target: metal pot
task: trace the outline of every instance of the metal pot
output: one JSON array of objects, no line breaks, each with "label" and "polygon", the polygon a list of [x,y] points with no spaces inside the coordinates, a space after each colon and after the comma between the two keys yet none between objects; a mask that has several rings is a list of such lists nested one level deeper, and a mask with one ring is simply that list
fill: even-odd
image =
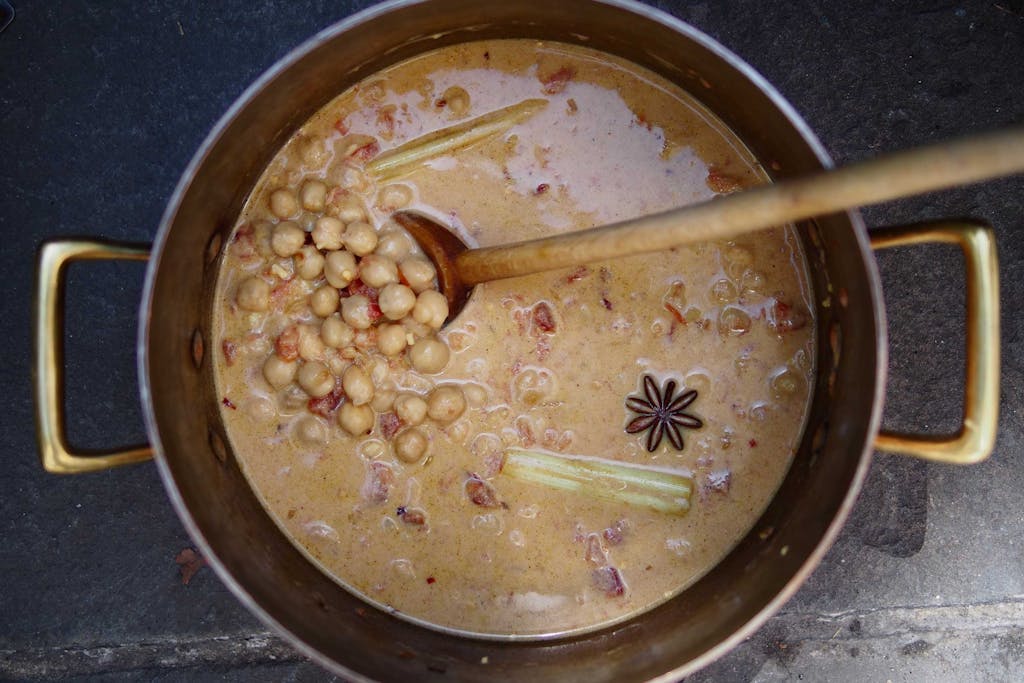
[{"label": "metal pot", "polygon": [[[239,470],[218,415],[209,350],[212,292],[222,246],[257,178],[282,143],[317,109],[359,79],[422,51],[469,40],[520,37],[581,44],[624,57],[675,82],[701,100],[738,134],[777,179],[831,166],[830,159],[807,126],[769,84],[736,57],[694,29],[651,8],[617,0],[511,1],[482,4],[474,0],[422,0],[381,5],[321,32],[274,66],[237,100],[197,152],[170,201],[151,252],[93,242],[51,242],[41,250],[35,321],[38,433],[44,466],[54,472],[82,472],[145,459],[151,452],[145,448],[87,457],[70,452],[63,434],[60,311],[62,266],[74,258],[150,258],[140,316],[138,344],[140,391],[153,452],[170,498],[190,533],[221,578],[249,609],[325,667],[351,679],[619,681],[681,677],[708,663],[753,632],[792,595],[820,561],[848,515],[865,476],[873,446],[953,463],[984,459],[994,442],[998,392],[998,294],[994,244],[990,231],[978,224],[944,223],[868,233],[857,211],[828,216],[799,226],[812,267],[817,303],[819,372],[810,417],[798,454],[776,497],[751,531],[712,572],[674,599],[626,623],[578,637],[534,642],[497,642],[455,637],[411,624],[364,604],[309,563],[269,518]],[[968,359],[964,427],[949,438],[879,434],[887,358],[885,312],[872,247],[937,240],[962,245],[968,269]]]}]

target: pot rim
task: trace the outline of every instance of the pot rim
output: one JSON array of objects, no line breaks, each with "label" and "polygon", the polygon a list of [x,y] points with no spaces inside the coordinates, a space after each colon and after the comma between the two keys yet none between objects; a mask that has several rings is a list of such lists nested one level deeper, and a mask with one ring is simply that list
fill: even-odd
[{"label": "pot rim", "polygon": [[[146,430],[163,485],[180,520],[214,572],[243,606],[300,652],[327,669],[358,682],[373,680],[344,666],[312,647],[271,616],[232,575],[197,525],[176,484],[160,438],[150,385],[149,363],[150,317],[156,281],[165,245],[184,196],[188,193],[197,169],[203,165],[221,137],[236,118],[269,83],[325,43],[393,11],[411,5],[428,5],[440,0],[388,0],[348,16],[309,37],[271,65],[238,96],[211,129],[190,160],[169,199],[155,236],[145,276],[140,304],[136,354],[140,397]],[[887,377],[888,355],[887,325],[880,277],[862,216],[857,209],[844,212],[852,228],[864,266],[876,327],[876,351],[875,388],[866,439],[849,487],[834,516],[811,553],[781,589],[752,618],[727,637],[687,663],[652,680],[667,683],[706,667],[760,629],[801,587],[829,551],[848,518],[864,483],[873,451],[873,438],[880,429]],[[760,90],[804,140],[823,169],[835,166],[830,154],[797,111],[763,75],[709,35],[669,13],[634,0],[588,0],[593,3],[627,11],[647,21],[659,23],[708,50],[727,63]]]}]

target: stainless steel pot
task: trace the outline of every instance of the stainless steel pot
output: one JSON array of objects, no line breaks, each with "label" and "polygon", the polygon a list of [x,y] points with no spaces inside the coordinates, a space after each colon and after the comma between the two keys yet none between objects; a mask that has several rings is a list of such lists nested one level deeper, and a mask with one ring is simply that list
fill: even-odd
[{"label": "stainless steel pot", "polygon": [[[60,314],[62,266],[73,259],[149,257],[138,342],[140,391],[153,452],[172,502],[195,541],[225,583],[249,609],[325,667],[351,679],[618,681],[679,678],[708,663],[750,634],[789,598],[817,565],[844,523],[863,481],[873,446],[951,462],[968,462],[986,457],[994,442],[998,392],[998,300],[994,243],[988,230],[977,224],[938,224],[867,233],[858,212],[828,216],[799,226],[812,264],[819,325],[818,376],[810,418],[799,452],[778,494],[757,524],[716,569],[675,599],[622,625],[574,638],[528,642],[499,642],[453,637],[400,620],[368,606],[321,573],[285,538],[258,502],[238,468],[218,415],[209,350],[212,289],[224,242],[259,174],[283,142],[317,109],[359,79],[419,52],[467,40],[522,37],[577,43],[618,55],[657,72],[688,90],[732,127],[777,179],[832,165],[823,148],[789,105],[751,68],[695,29],[650,8],[616,0],[510,1],[482,4],[474,0],[419,0],[381,5],[323,31],[278,63],[239,98],[199,149],[170,201],[151,252],[92,242],[52,242],[41,250],[36,309],[36,382],[40,447],[45,467],[54,472],[80,472],[147,458],[149,449],[112,452],[98,457],[72,454],[63,435]],[[968,367],[963,430],[950,438],[878,434],[883,401],[887,348],[883,302],[871,247],[935,240],[961,244],[968,268]]]}]

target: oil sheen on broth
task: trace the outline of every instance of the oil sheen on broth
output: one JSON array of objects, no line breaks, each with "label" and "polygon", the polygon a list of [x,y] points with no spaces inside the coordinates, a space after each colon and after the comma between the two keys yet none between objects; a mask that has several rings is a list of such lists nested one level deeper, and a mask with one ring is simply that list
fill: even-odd
[{"label": "oil sheen on broth", "polygon": [[[708,199],[767,180],[766,175],[738,140],[689,95],[650,72],[600,53],[554,43],[488,41],[445,48],[394,66],[346,91],[314,116],[278,153],[255,188],[224,252],[213,317],[222,352],[215,375],[227,432],[243,471],[274,520],[302,551],[337,581],[383,609],[436,628],[489,637],[548,636],[591,629],[628,618],[677,594],[716,564],[755,522],[783,479],[801,434],[813,374],[814,336],[805,259],[793,228],[779,227],[730,242],[710,243],[481,285],[459,317],[446,326],[421,256],[389,216],[400,207],[421,210],[453,226],[471,245],[484,246],[577,230]],[[521,480],[501,469],[510,447],[670,469],[693,479],[689,512],[674,514]],[[702,421],[699,429],[682,429],[684,448],[677,451],[666,437],[649,453],[646,432],[627,434],[624,427],[638,415],[626,407],[627,396],[642,394],[645,374],[660,388],[670,380],[698,395],[684,411]],[[386,173],[372,164],[380,155],[439,129],[471,122],[509,106],[513,117],[475,142],[424,156]]]}]

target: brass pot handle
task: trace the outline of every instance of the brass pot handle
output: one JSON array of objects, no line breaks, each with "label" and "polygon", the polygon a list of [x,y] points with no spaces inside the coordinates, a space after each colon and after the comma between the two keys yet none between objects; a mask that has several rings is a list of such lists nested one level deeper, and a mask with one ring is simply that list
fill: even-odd
[{"label": "brass pot handle", "polygon": [[870,233],[871,245],[875,249],[934,242],[957,244],[963,250],[966,272],[966,368],[962,425],[957,433],[950,435],[911,435],[881,431],[876,438],[875,447],[880,450],[903,453],[938,462],[958,464],[969,464],[982,461],[990,455],[996,439],[998,423],[1000,366],[999,301],[998,267],[995,240],[991,228],[982,222],[969,220],[953,220],[932,222],[874,230]]},{"label": "brass pot handle", "polygon": [[152,458],[152,450],[149,446],[89,453],[73,451],[66,442],[64,409],[63,320],[64,286],[64,267],[72,261],[108,259],[145,260],[149,259],[149,248],[111,244],[86,240],[61,240],[44,243],[39,253],[34,309],[33,340],[34,355],[33,378],[36,401],[36,427],[41,459],[44,468],[50,473],[71,474],[100,470]]}]

